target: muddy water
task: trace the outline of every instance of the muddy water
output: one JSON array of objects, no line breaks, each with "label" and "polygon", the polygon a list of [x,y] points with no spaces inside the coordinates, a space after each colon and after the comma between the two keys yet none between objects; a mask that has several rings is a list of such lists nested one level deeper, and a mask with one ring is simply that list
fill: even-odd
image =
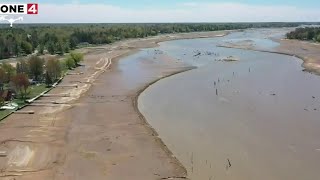
[{"label": "muddy water", "polygon": [[[161,80],[142,93],[139,99],[139,108],[149,122],[158,132],[162,139],[188,170],[190,178],[198,180],[271,180],[314,180],[320,178],[320,77],[302,71],[301,60],[293,57],[275,54],[232,49],[220,48],[215,46],[226,41],[234,41],[246,39],[254,40],[257,45],[266,49],[272,49],[278,45],[265,38],[273,35],[280,38],[284,31],[250,31],[230,34],[222,38],[208,39],[182,40],[162,43],[159,49],[182,61],[200,67],[193,70]],[[220,59],[228,56],[235,56],[241,60],[235,62],[224,62]],[[195,57],[200,51],[201,55]]]}]

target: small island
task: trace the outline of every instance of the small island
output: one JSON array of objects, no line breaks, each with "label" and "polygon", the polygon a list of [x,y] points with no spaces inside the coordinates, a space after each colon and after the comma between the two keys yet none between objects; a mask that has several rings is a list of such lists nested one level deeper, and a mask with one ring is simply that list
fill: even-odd
[{"label": "small island", "polygon": [[232,56],[227,56],[229,57],[223,58],[223,61],[228,62],[234,62],[239,60],[239,58]]}]

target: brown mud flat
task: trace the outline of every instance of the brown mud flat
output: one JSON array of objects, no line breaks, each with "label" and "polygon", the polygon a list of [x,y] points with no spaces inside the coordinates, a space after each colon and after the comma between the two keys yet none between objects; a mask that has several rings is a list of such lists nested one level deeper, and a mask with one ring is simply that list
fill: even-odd
[{"label": "brown mud flat", "polygon": [[[180,39],[185,39],[220,36],[229,32],[211,32],[165,35],[143,39],[135,39],[118,42],[111,45],[81,49],[85,54],[84,66],[79,67],[63,79],[60,86],[51,90],[49,94],[64,94],[63,98],[59,96],[43,97],[34,102],[42,106],[28,106],[22,111],[34,111],[34,114],[13,114],[0,123],[0,150],[1,154],[0,161],[0,179],[9,180],[23,180],[78,179],[131,179],[186,179],[186,171],[158,137],[154,130],[148,125],[136,107],[136,99],[141,91],[150,84],[162,78],[187,70],[191,68],[165,55],[161,55],[160,60],[150,62],[136,61],[142,73],[138,73],[128,76],[120,67],[118,59],[134,53],[143,48],[156,47],[158,42]],[[77,88],[68,85],[78,84]]]}]

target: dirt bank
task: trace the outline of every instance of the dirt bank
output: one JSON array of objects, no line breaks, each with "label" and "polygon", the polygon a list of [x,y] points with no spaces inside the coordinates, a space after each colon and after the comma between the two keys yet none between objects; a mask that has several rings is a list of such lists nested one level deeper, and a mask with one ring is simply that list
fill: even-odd
[{"label": "dirt bank", "polygon": [[275,51],[285,53],[296,56],[300,58],[304,61],[303,66],[307,71],[320,75],[320,44],[317,44],[309,42],[294,40],[287,40],[283,39],[278,41],[281,45]]},{"label": "dirt bank", "polygon": [[62,86],[55,88],[50,92],[51,96],[43,97],[36,101],[33,106],[26,107],[23,111],[34,111],[36,114],[14,114],[2,121],[0,127],[1,155],[0,159],[1,179],[32,180],[69,179],[122,179],[149,179],[184,178],[186,174],[185,170],[165,147],[152,129],[150,129],[136,109],[134,102],[140,91],[150,83],[164,77],[191,68],[163,54],[152,60],[137,59],[123,64],[119,59],[136,52],[141,48],[156,47],[158,42],[180,39],[199,38],[221,36],[227,32],[205,32],[199,33],[165,35],[143,39],[128,40],[105,46],[90,48],[80,50],[86,53],[85,57],[84,66],[78,68],[64,78],[61,85],[77,84],[79,88]]}]

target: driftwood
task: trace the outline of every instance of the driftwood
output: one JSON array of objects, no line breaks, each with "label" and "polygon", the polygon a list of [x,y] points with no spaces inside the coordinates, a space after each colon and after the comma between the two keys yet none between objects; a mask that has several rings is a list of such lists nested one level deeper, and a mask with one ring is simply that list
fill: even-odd
[{"label": "driftwood", "polygon": [[18,114],[33,114],[36,112],[32,111],[16,111],[13,113]]}]

